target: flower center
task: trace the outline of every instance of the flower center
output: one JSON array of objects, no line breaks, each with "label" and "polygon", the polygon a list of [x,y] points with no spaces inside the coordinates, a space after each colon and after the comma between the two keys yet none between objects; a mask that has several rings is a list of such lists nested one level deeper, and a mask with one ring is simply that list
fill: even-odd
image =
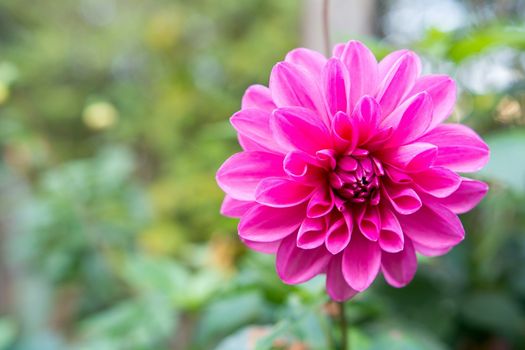
[{"label": "flower center", "polygon": [[330,181],[335,193],[341,198],[347,201],[355,203],[364,203],[368,201],[373,205],[378,205],[380,197],[379,188],[380,183],[379,178],[383,174],[383,170],[379,161],[373,157],[369,155],[358,156],[354,155],[345,155],[338,159],[336,167],[330,175]]}]

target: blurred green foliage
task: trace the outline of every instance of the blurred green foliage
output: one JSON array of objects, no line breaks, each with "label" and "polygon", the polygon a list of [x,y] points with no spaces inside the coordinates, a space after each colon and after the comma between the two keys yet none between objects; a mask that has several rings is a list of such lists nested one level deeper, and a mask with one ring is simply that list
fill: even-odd
[{"label": "blurred green foliage", "polygon": [[[272,0],[198,0],[188,1],[90,0],[41,2],[0,0],[0,269],[0,349],[26,350],[59,349],[216,349],[220,350],[267,349],[331,349],[339,339],[334,324],[337,311],[326,301],[322,277],[301,286],[286,286],[277,279],[272,258],[246,251],[236,238],[236,222],[218,215],[222,194],[214,182],[214,172],[225,158],[239,148],[227,118],[238,109],[243,90],[252,83],[266,83],[272,65],[298,44],[301,2]],[[480,176],[491,183],[491,191],[480,207],[462,218],[469,238],[445,257],[421,260],[415,282],[399,291],[380,281],[347,305],[351,326],[351,349],[525,349],[525,100],[525,38],[523,25],[502,17],[488,23],[480,22],[449,33],[431,28],[422,39],[411,44],[434,70],[458,76],[461,94],[454,118],[470,125],[487,138],[493,159]],[[513,59],[507,64],[517,79],[508,87],[480,92],[470,88],[469,67],[500,50],[511,51]],[[391,44],[375,40],[367,40],[380,56],[392,48]]]}]

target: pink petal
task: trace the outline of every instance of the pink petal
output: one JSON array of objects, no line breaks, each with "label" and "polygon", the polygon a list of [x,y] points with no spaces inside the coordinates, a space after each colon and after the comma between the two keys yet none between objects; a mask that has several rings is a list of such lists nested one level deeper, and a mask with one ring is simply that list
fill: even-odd
[{"label": "pink petal", "polygon": [[241,238],[242,242],[249,248],[255,251],[266,254],[275,254],[277,251],[281,243],[281,240],[279,240],[271,242],[257,242],[248,240]]},{"label": "pink petal", "polygon": [[424,256],[431,257],[435,257],[444,255],[448,253],[453,247],[453,246],[442,248],[432,248],[422,245],[419,244],[415,242],[412,242],[416,251],[420,254]]},{"label": "pink petal", "polygon": [[432,121],[429,127],[431,129],[442,122],[451,115],[456,101],[456,85],[453,79],[445,75],[428,75],[419,78],[416,82],[410,94],[416,94],[422,91],[426,91],[431,96],[434,107]]},{"label": "pink petal", "polygon": [[337,165],[336,154],[334,150],[332,149],[325,149],[316,152],[316,159],[318,160],[319,164],[323,166],[326,169],[331,170],[335,169],[336,165]]},{"label": "pink petal", "polygon": [[396,167],[404,170],[408,172],[419,172],[429,168],[429,167],[433,165],[436,160],[438,153],[438,147],[430,143],[422,142],[417,142],[401,146],[400,147],[387,149],[381,152],[383,161]]},{"label": "pink petal", "polygon": [[250,109],[244,109],[234,114],[229,120],[238,133],[244,136],[243,143],[246,138],[262,146],[266,149],[273,150],[280,152],[284,149],[275,141],[270,128],[270,119],[271,113],[260,109],[248,108]]},{"label": "pink petal", "polygon": [[386,208],[381,208],[381,230],[379,240],[379,245],[384,252],[392,253],[396,253],[400,251],[404,248],[404,237],[400,223],[396,216],[390,209]]},{"label": "pink petal", "polygon": [[251,152],[243,152],[237,153],[224,162],[218,171],[216,176],[216,180],[220,188],[234,199],[249,201],[255,201],[255,191],[256,187],[261,180],[268,177],[275,177],[284,176],[283,163],[283,156],[271,153],[255,151]]},{"label": "pink petal", "polygon": [[320,53],[316,51],[304,48],[298,48],[289,52],[286,56],[285,61],[289,62],[308,70],[309,73],[316,79],[320,79],[323,68],[327,61],[327,59]]},{"label": "pink petal", "polygon": [[283,162],[284,170],[291,178],[306,184],[317,184],[321,183],[325,177],[325,172],[322,168],[317,159],[313,156],[300,151],[293,151],[288,153]]},{"label": "pink petal", "polygon": [[406,49],[401,50],[393,51],[381,60],[378,65],[378,69],[379,77],[380,81],[385,80],[384,79],[399,59],[407,54],[412,54],[416,56],[417,60],[416,61],[418,77],[421,72],[421,63],[417,55]]},{"label": "pink petal", "polygon": [[374,95],[376,91],[378,83],[378,69],[377,62],[373,54],[365,45],[358,41],[351,41],[346,44],[340,58],[347,68],[350,75],[350,100],[348,113],[351,113],[358,100],[365,95]]},{"label": "pink petal", "polygon": [[297,237],[297,247],[304,249],[311,249],[316,248],[320,246],[324,243],[326,235],[326,222],[325,218],[309,218],[305,218],[300,227]]},{"label": "pink petal", "polygon": [[226,194],[220,210],[220,212],[222,215],[235,218],[239,218],[249,209],[257,203],[250,201],[242,201],[234,199]]},{"label": "pink petal", "polygon": [[418,173],[411,174],[413,179],[420,189],[434,197],[443,198],[448,196],[457,190],[461,182],[461,178],[455,173],[443,167],[433,167]]},{"label": "pink petal", "polygon": [[346,248],[350,241],[352,232],[352,228],[347,227],[345,219],[341,216],[337,221],[331,223],[327,233],[325,244],[328,251],[334,255],[338,254],[340,252],[345,248]]},{"label": "pink petal", "polygon": [[358,219],[358,225],[361,232],[368,240],[374,241],[378,240],[381,227],[381,219],[379,211],[377,206],[363,206]]},{"label": "pink petal", "polygon": [[427,199],[424,205],[415,213],[410,215],[397,217],[401,223],[404,233],[414,242],[419,245],[433,249],[439,249],[448,248],[456,245],[464,239],[464,229],[457,215],[445,207],[437,203],[429,203]]},{"label": "pink petal", "polygon": [[416,192],[411,188],[406,186],[390,184],[384,187],[384,192],[386,196],[389,200],[392,205],[397,212],[403,215],[407,215],[412,214],[418,211],[422,206],[422,202],[420,198]]},{"label": "pink petal", "polygon": [[307,216],[312,218],[325,216],[333,209],[334,205],[334,196],[332,190],[325,186],[321,186],[313,194],[308,204],[307,211]]},{"label": "pink petal", "polygon": [[489,156],[489,151],[488,147],[478,135],[471,129],[466,126],[459,124],[443,124],[438,126],[419,139],[419,141],[433,144],[438,147],[438,154],[434,165],[446,167],[457,172],[472,172],[480,170],[488,162]]},{"label": "pink petal", "polygon": [[348,109],[347,102],[347,96],[349,95],[350,85],[347,69],[339,59],[331,58],[326,64],[323,71],[323,87],[326,103],[329,113],[333,116],[340,111],[346,113]]},{"label": "pink petal", "polygon": [[413,52],[407,52],[400,57],[393,65],[388,72],[381,83],[377,95],[377,99],[382,108],[383,115],[385,116],[391,113],[404,98],[413,87],[416,80],[419,74],[420,66],[419,58]]},{"label": "pink petal", "polygon": [[288,62],[279,62],[272,70],[269,83],[273,100],[278,107],[287,107],[294,106],[303,107],[315,111],[321,115],[321,119],[328,125],[329,121],[326,112],[319,83],[313,76],[299,66]]},{"label": "pink petal", "polygon": [[342,112],[338,112],[335,116],[333,120],[333,137],[336,150],[341,154],[350,154],[355,148],[359,140],[358,127],[356,127],[354,123],[354,119],[348,117],[346,113]]},{"label": "pink petal", "polygon": [[388,116],[381,122],[381,128],[385,129],[390,127],[395,130],[388,141],[388,145],[392,146],[410,143],[425,133],[429,126],[432,119],[433,105],[429,94],[425,92],[421,92],[406,101],[398,107]]},{"label": "pink petal", "polygon": [[406,286],[414,277],[417,269],[417,257],[412,242],[408,239],[407,239],[403,250],[396,253],[382,253],[382,272],[387,282],[392,286],[398,288]]},{"label": "pink petal", "polygon": [[379,121],[381,117],[381,108],[374,98],[368,96],[364,96],[358,101],[351,118],[356,125],[356,129],[359,130],[359,143],[360,145],[365,143],[375,134],[378,127]]},{"label": "pink petal", "polygon": [[358,291],[363,291],[369,287],[376,277],[380,267],[381,257],[381,251],[378,244],[367,239],[360,234],[354,234],[347,248],[344,250],[342,264],[342,270],[344,278],[351,288]]},{"label": "pink petal", "polygon": [[321,121],[315,113],[307,109],[299,107],[289,107],[285,108],[280,108],[275,110],[270,120],[270,126],[273,132],[274,138],[286,149],[291,151],[296,150],[300,150],[315,155],[316,152],[323,149],[331,148],[332,144],[329,131],[325,124]]},{"label": "pink petal", "polygon": [[238,134],[238,140],[241,147],[244,151],[250,152],[257,151],[271,153],[280,153],[267,148],[247,137],[242,134]]},{"label": "pink petal", "polygon": [[339,44],[334,45],[334,47],[332,51],[332,56],[338,58],[340,58],[345,49],[346,45],[347,44],[341,43],[337,43]]},{"label": "pink petal", "polygon": [[358,293],[358,292],[350,287],[345,280],[342,273],[342,254],[339,254],[331,259],[331,260],[327,267],[326,288],[329,295],[334,301],[339,302],[343,302],[349,299]]},{"label": "pink petal", "polygon": [[412,183],[412,179],[410,175],[406,173],[391,166],[385,166],[384,168],[389,180],[397,184],[407,184]]},{"label": "pink petal", "polygon": [[295,235],[291,235],[283,240],[277,252],[276,261],[276,269],[278,274],[282,281],[288,284],[299,284],[307,281],[319,274],[324,272],[332,256],[329,252],[327,252],[324,246],[314,249],[305,250],[297,247]]},{"label": "pink petal", "polygon": [[487,184],[483,182],[466,178],[462,178],[461,183],[456,191],[449,196],[438,201],[456,214],[461,214],[469,211],[479,204],[486,194],[489,188]]},{"label": "pink petal", "polygon": [[282,239],[286,237],[298,229],[304,217],[305,210],[304,206],[300,206],[285,208],[274,208],[261,205],[256,205],[246,212],[241,219],[238,227],[239,235],[244,239],[257,242],[270,242]]},{"label": "pink petal", "polygon": [[246,91],[242,99],[242,109],[255,108],[263,110],[271,113],[274,108],[276,107],[272,99],[271,92],[269,88],[261,85],[251,85]]},{"label": "pink petal", "polygon": [[288,179],[282,178],[265,178],[257,185],[255,197],[258,203],[268,206],[277,208],[282,207],[288,207],[295,206],[307,200],[313,191],[313,187]]}]

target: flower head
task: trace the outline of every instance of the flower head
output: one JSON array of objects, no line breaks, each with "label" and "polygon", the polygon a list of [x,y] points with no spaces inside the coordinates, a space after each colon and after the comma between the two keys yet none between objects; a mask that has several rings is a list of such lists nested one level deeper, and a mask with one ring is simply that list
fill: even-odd
[{"label": "flower head", "polygon": [[241,110],[232,116],[231,121],[238,134],[243,151],[232,156],[222,165],[217,174],[218,185],[227,193],[222,208],[223,215],[241,218],[238,229],[240,237],[247,246],[258,251],[276,254],[277,274],[286,283],[295,284],[304,282],[319,274],[326,274],[327,291],[334,300],[343,301],[368,288],[380,271],[391,286],[403,287],[414,277],[417,266],[416,252],[428,256],[443,255],[464,238],[464,230],[457,215],[472,209],[489,190],[485,183],[457,175],[480,170],[488,160],[489,148],[474,131],[463,125],[442,123],[452,112],[456,97],[455,82],[446,75],[420,75],[421,65],[417,55],[407,50],[393,52],[378,63],[369,49],[358,41],[336,45],[332,58],[328,59],[316,52],[305,49],[293,50],[272,69],[269,86],[254,85],[248,88],[243,98]]}]

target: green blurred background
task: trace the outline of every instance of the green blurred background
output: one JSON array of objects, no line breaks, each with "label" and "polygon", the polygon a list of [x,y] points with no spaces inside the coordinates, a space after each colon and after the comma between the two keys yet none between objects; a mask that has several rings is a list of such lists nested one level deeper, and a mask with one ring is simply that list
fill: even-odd
[{"label": "green blurred background", "polygon": [[[306,10],[314,0],[196,0],[188,1],[148,0],[0,0],[0,349],[27,350],[70,349],[153,349],[166,350],[331,349],[338,335],[334,323],[335,310],[325,295],[322,277],[301,286],[284,286],[275,275],[272,257],[248,252],[236,238],[236,221],[219,216],[222,194],[215,184],[214,173],[224,159],[239,148],[227,118],[238,109],[243,90],[252,83],[266,84],[271,67],[293,48],[304,44],[303,32],[312,19]],[[389,287],[381,280],[348,304],[352,349],[437,349],[525,349],[525,33],[525,0],[378,1],[374,3],[370,35],[356,35],[372,47],[379,57],[398,47],[410,47],[423,56],[425,70],[450,74],[457,79],[461,93],[453,119],[468,124],[484,136],[492,149],[492,160],[479,177],[491,183],[491,192],[477,209],[462,217],[468,238],[444,258],[422,259],[414,283],[400,291]],[[337,27],[331,37],[344,42],[357,36]]]}]

